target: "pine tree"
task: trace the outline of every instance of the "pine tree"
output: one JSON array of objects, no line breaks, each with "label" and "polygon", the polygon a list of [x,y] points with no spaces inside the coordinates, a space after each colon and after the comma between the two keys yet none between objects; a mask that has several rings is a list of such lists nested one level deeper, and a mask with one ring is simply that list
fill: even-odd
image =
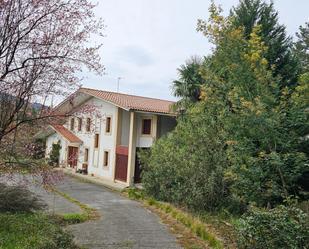
[{"label": "pine tree", "polygon": [[241,0],[238,6],[234,7],[231,11],[231,16],[233,16],[233,22],[236,27],[244,27],[245,37],[249,39],[255,25],[259,25],[261,27],[259,35],[262,39],[262,40],[268,48],[265,57],[269,63],[269,67],[273,68],[273,76],[280,76],[280,87],[282,88],[286,86],[292,86],[296,85],[299,71],[297,58],[293,54],[292,49],[293,45],[291,37],[288,36],[284,25],[278,23],[278,13],[274,8],[273,2],[269,3],[269,4],[261,0]]},{"label": "pine tree", "polygon": [[298,40],[295,44],[295,52],[299,58],[302,70],[302,72],[309,72],[309,22],[306,22],[304,26],[300,26],[299,31],[296,35],[298,39]]}]

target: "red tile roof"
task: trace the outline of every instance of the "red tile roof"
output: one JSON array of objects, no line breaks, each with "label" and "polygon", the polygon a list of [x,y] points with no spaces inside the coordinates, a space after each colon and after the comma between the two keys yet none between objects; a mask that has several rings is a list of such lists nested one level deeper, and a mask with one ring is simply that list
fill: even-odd
[{"label": "red tile roof", "polygon": [[51,125],[54,130],[59,133],[69,141],[69,142],[74,143],[80,143],[82,142],[78,137],[63,126],[62,125],[58,125],[52,124],[54,125]]},{"label": "red tile roof", "polygon": [[171,101],[164,100],[146,97],[131,95],[119,93],[105,91],[86,88],[79,88],[79,92],[85,93],[98,98],[114,104],[118,106],[127,110],[135,110],[140,111],[160,113],[169,114],[174,114],[171,108],[175,102]]}]

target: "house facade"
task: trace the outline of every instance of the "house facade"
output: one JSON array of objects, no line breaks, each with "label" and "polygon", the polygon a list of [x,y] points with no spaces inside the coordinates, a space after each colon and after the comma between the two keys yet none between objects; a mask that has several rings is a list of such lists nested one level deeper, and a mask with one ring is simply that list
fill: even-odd
[{"label": "house facade", "polygon": [[60,143],[59,165],[63,167],[69,167],[78,171],[103,178],[107,180],[118,181],[128,186],[140,182],[140,174],[141,170],[137,155],[137,151],[151,147],[155,140],[173,130],[176,124],[175,114],[170,110],[173,102],[164,100],[104,91],[86,88],[80,88],[76,93],[64,101],[57,107],[55,111],[61,114],[67,114],[65,120],[58,124],[49,125],[44,132],[46,139],[46,156],[48,158],[53,148],[53,144]]}]

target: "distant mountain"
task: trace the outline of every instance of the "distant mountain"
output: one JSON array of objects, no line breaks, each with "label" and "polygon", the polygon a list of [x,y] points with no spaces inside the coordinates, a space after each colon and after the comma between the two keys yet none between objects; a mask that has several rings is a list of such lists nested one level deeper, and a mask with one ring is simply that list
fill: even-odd
[{"label": "distant mountain", "polygon": [[49,107],[46,106],[43,106],[42,104],[35,102],[31,104],[33,109],[37,111],[38,110],[44,109]]},{"label": "distant mountain", "polygon": [[[15,100],[17,98],[13,96],[6,93],[0,92],[0,101],[6,99],[6,101],[10,101],[10,102]],[[36,102],[32,103],[31,104],[31,109],[35,110],[36,111],[43,109],[41,108],[45,109],[49,107],[48,106],[44,106],[40,103]]]}]

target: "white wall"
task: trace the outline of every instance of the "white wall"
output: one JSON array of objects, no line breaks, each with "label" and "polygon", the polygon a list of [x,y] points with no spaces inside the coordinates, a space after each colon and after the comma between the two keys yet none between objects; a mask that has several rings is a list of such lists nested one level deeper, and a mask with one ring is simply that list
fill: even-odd
[{"label": "white wall", "polygon": [[46,139],[46,151],[45,153],[46,157],[49,157],[52,150],[52,145],[57,143],[60,141],[61,148],[60,151],[59,162],[60,166],[63,165],[65,165],[67,160],[66,158],[67,148],[67,141],[65,140],[60,136],[56,133],[55,133],[51,135]]},{"label": "white wall", "polygon": [[[148,113],[143,113],[135,112],[135,122],[137,122],[136,127],[137,131],[136,132],[136,147],[140,147],[145,148],[151,147],[155,140],[156,139],[169,132],[176,126],[176,122],[174,117],[164,116]],[[128,111],[122,110],[122,124],[121,141],[121,145],[128,146],[129,139],[130,121],[130,114]],[[142,135],[142,121],[144,118],[148,118],[152,119],[152,131],[151,135]]]},{"label": "white wall", "polygon": [[[117,107],[113,105],[103,101],[96,98],[91,98],[72,114],[75,118],[75,125],[73,133],[84,142],[79,146],[78,168],[82,169],[82,165],[84,162],[84,156],[85,148],[89,148],[88,165],[88,174],[92,174],[103,177],[113,179],[113,165],[115,158],[115,137],[116,127]],[[111,117],[111,133],[106,135],[105,131],[106,119],[107,115]],[[105,150],[109,152],[109,166],[103,166],[104,154]],[[99,145],[98,149],[94,149],[94,141],[96,132],[99,134]],[[86,118],[91,118],[91,131],[89,132],[86,131]],[[82,117],[82,130],[78,132],[78,122],[77,117]],[[68,120],[64,126],[70,130],[70,120],[72,117],[67,119]]]},{"label": "white wall", "polygon": [[[156,138],[156,130],[157,128],[156,115],[140,113],[136,113],[137,131],[137,135],[136,146],[139,147],[146,148],[151,147]],[[143,135],[142,132],[142,121],[144,118],[151,119],[152,119],[152,123],[151,127],[152,131],[150,135]]]},{"label": "white wall", "polygon": [[[78,150],[78,163],[77,167],[81,170],[84,159],[85,148],[88,148],[89,152],[88,157],[88,174],[92,174],[113,180],[114,172],[114,167],[116,148],[116,137],[117,127],[116,123],[118,107],[96,98],[91,98],[75,110],[64,125],[70,131],[70,121],[73,116],[75,119],[75,126],[72,132],[83,141]],[[175,123],[173,118],[158,116],[154,114],[140,113],[136,112],[135,118],[136,126],[136,147],[146,148],[151,146],[157,137],[162,135],[174,128]],[[121,135],[120,144],[127,147],[129,143],[130,117],[130,112],[118,108],[121,113]],[[58,135],[55,134],[48,137],[47,142],[47,153],[49,153],[52,143],[61,141],[60,163],[66,163],[68,150],[69,142]],[[142,122],[143,118],[152,118],[152,135],[142,135]],[[106,134],[105,130],[106,126],[106,118],[107,116],[111,117],[111,133]],[[103,166],[104,158],[104,151],[109,151],[109,166]],[[99,134],[99,145],[98,149],[94,149],[94,141],[96,132]],[[86,118],[91,118],[91,132],[86,132]],[[78,132],[78,121],[77,117],[82,117],[82,130]]]}]

